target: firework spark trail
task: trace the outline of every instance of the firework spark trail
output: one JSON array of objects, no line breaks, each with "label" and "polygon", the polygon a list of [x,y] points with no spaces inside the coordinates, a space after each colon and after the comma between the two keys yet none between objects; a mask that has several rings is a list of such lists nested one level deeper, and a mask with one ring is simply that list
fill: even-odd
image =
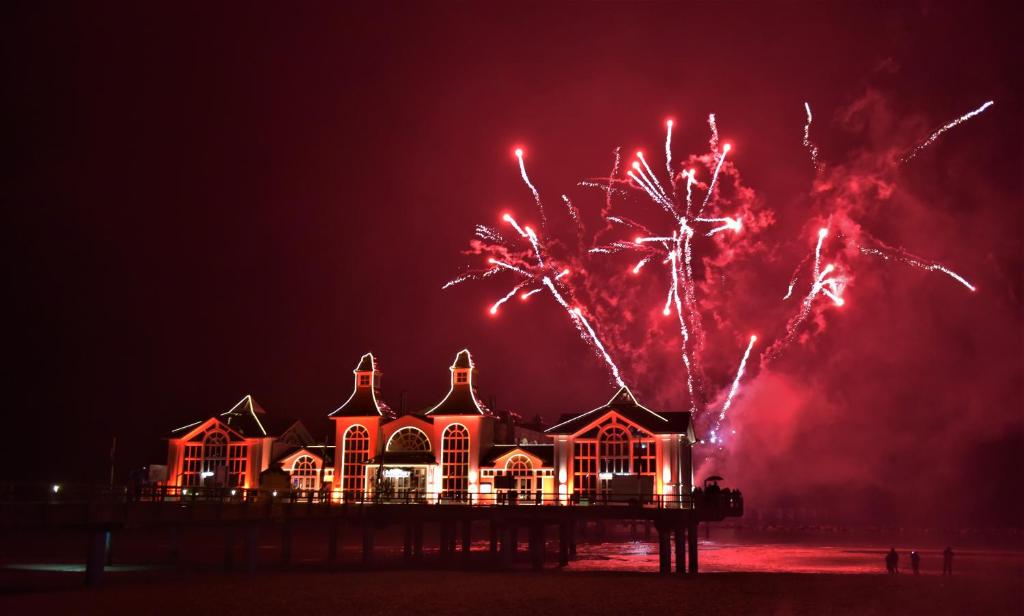
[{"label": "firework spark trail", "polygon": [[612,207],[612,197],[614,189],[615,178],[619,176],[621,167],[621,147],[616,147],[614,153],[613,166],[610,174],[607,179],[607,185],[605,188],[606,196],[604,209],[601,211],[602,216],[607,216]]},{"label": "firework spark trail", "polygon": [[631,270],[633,274],[638,274],[643,267],[650,261],[651,257],[648,256],[641,259]]},{"label": "firework spark trail", "polygon": [[543,267],[544,264],[543,259],[536,234],[531,227],[527,226],[525,230],[529,240],[534,250],[539,265]]},{"label": "firework spark trail", "polygon": [[721,442],[721,438],[718,434],[720,430],[721,424],[725,419],[728,411],[738,390],[740,382],[743,376],[748,359],[754,344],[757,340],[757,335],[752,335],[747,346],[732,384],[728,395],[718,416],[715,426],[711,433],[711,443]]},{"label": "firework spark trail", "polygon": [[569,215],[578,226],[580,222],[578,211],[570,199],[567,195],[563,194],[562,198],[567,208]]},{"label": "firework spark trail", "polygon": [[810,128],[813,118],[810,106],[808,102],[804,103],[807,119],[804,129],[803,145],[809,152],[814,168],[820,171],[820,167],[818,159],[818,148],[814,143],[810,141]]},{"label": "firework spark trail", "polygon": [[482,240],[498,244],[505,244],[506,242],[505,238],[496,230],[485,225],[476,225],[475,230],[475,235]]},{"label": "firework spark trail", "polygon": [[662,190],[660,190],[660,185],[656,185],[645,173],[639,162],[633,162],[633,169],[626,174],[635,181],[648,195],[651,199],[659,204],[671,215],[676,216],[673,205],[672,204]]},{"label": "firework spark trail", "polygon": [[542,282],[549,290],[554,298],[568,313],[578,327],[583,327],[589,336],[589,342],[595,347],[606,363],[611,371],[616,383],[621,387],[626,387],[620,375],[619,369],[606,350],[599,338],[580,308],[572,308],[557,289],[550,277],[544,275]]},{"label": "firework spark trail", "polygon": [[896,249],[888,247],[884,250],[859,246],[860,252],[868,255],[877,256],[886,260],[894,259],[908,265],[916,267],[928,271],[938,271],[943,273],[952,278],[972,292],[976,292],[976,287],[970,283],[960,275],[946,267],[936,262],[928,261],[922,258],[911,255],[900,249]]},{"label": "firework spark trail", "polygon": [[665,151],[666,169],[670,184],[672,183],[673,174],[671,166],[671,141],[673,124],[673,120],[669,119],[666,123],[667,128],[666,132]]},{"label": "firework spark trail", "polygon": [[719,138],[715,114],[711,113],[708,118],[709,127],[711,132],[711,136],[709,142],[710,150],[717,157],[718,146]]},{"label": "firework spark trail", "polygon": [[470,272],[447,282],[441,287],[444,290],[469,280],[477,280],[488,277],[499,272],[500,268],[493,268],[480,272]]},{"label": "firework spark trail", "polygon": [[525,167],[523,150],[521,148],[517,148],[515,152],[518,162],[522,179],[531,192],[541,215],[542,227],[546,227],[546,218],[542,202],[538,191],[529,178]]},{"label": "firework spark trail", "polygon": [[[672,275],[671,294],[670,298],[674,301],[682,339],[681,353],[686,371],[688,392],[691,402],[691,406],[696,409],[696,399],[694,388],[693,368],[691,364],[689,349],[689,334],[680,297],[678,290],[680,285],[679,276],[679,260],[681,250],[678,237],[676,238],[675,245],[670,255],[670,264]],[[669,312],[668,304],[663,311],[666,316]]]},{"label": "firework spark trail", "polygon": [[788,300],[791,296],[798,280],[799,273],[807,263],[810,257],[808,255],[803,259],[794,271],[790,279],[787,292],[783,298],[783,300]]},{"label": "firework spark trail", "polygon": [[489,259],[489,263],[526,276],[530,275],[528,272],[518,267],[512,265],[492,258],[493,259]]},{"label": "firework spark trail", "polygon": [[[749,218],[744,210],[734,217],[719,213],[732,194],[717,200],[715,193],[731,144],[720,145],[715,114],[709,114],[711,156],[690,157],[714,171],[696,216],[691,217],[696,170],[679,168],[685,183],[685,215],[681,216],[683,191],[672,174],[672,121],[666,121],[665,166],[669,183],[663,185],[640,151],[628,170],[622,170],[621,148],[616,148],[611,175],[579,183],[605,191],[605,203],[600,216],[609,224],[595,234],[589,249],[584,245],[580,213],[567,195],[561,195],[570,217],[577,223],[579,252],[582,256],[632,251],[639,258],[629,269],[635,275],[657,258],[671,273],[662,311],[667,316],[674,309],[680,326],[681,352],[694,413],[708,411],[701,363],[703,343],[702,314],[697,302],[693,263],[695,228],[699,224],[719,224],[701,233],[709,238],[727,230],[740,231],[745,223],[756,229],[764,223],[758,218]],[[545,226],[539,236],[530,226],[521,226],[507,213],[504,218],[523,240],[513,244],[514,237],[483,225],[476,226],[476,238],[467,254],[490,255],[488,269],[468,272],[442,286],[446,289],[467,280],[485,278],[500,272],[513,272],[522,279],[490,308],[491,315],[518,293],[522,300],[546,290],[566,312],[583,341],[604,361],[617,385],[625,385],[619,370],[595,328],[574,296],[572,287],[563,279],[570,271],[558,262],[560,252],[546,253]],[[842,307],[847,280],[844,269],[824,259],[829,228],[819,228],[813,252],[808,251],[792,275],[783,300],[799,292],[798,286],[810,285],[796,313],[787,321],[784,333],[761,353],[761,368],[795,340],[802,325],[816,309],[818,297]],[[637,195],[640,191],[674,218],[674,230],[655,232],[629,218],[611,215],[613,197]],[[928,271],[941,272],[974,292],[975,286],[942,264],[915,256],[870,238],[870,244],[857,246],[861,254],[894,260]],[[751,336],[723,405],[712,421],[712,443],[722,444],[721,429],[736,396],[757,337]],[[940,128],[925,141],[906,154],[902,160],[910,160],[949,129],[985,111],[994,102],[990,101]],[[597,236],[618,226],[628,227],[640,233],[635,239],[596,246]],[[807,117],[802,141],[819,173],[823,170],[816,145],[809,139],[813,117],[809,103],[804,104]],[[521,148],[516,150],[521,177],[533,196],[544,226],[546,220],[540,195],[527,174]],[[713,257],[705,262],[705,276],[719,275],[706,269],[728,263]],[[581,269],[579,279],[592,291],[583,262],[574,261]],[[723,182],[735,177],[732,164],[725,169]],[[798,285],[805,267],[810,270],[809,282]],[[718,306],[709,302],[708,307],[719,320]],[[705,218],[702,213],[711,205],[716,211]]]},{"label": "firework spark trail", "polygon": [[819,229],[817,242],[815,252],[812,278],[816,280],[818,279],[820,270],[821,252],[822,245],[825,238],[828,234],[828,229],[823,227]]},{"label": "firework spark trail", "polygon": [[713,194],[720,171],[727,154],[731,148],[730,144],[727,143],[722,146],[722,153],[718,160],[711,182],[704,200],[701,207],[698,211],[698,217],[701,215],[708,204]]},{"label": "firework spark trail", "polygon": [[710,237],[722,231],[729,230],[733,230],[738,231],[742,229],[742,224],[740,220],[732,217],[722,217],[720,218],[696,218],[695,221],[700,222],[723,222],[724,224],[718,227],[713,228],[706,233],[706,237]]},{"label": "firework spark trail", "polygon": [[657,191],[669,206],[670,208],[672,205],[667,194],[654,173],[648,164],[641,150],[637,152],[637,157],[641,162],[646,173],[644,177],[655,187]]},{"label": "firework spark trail", "polygon": [[905,163],[917,156],[919,152],[933,143],[945,132],[974,117],[982,113],[991,106],[994,105],[994,101],[991,100],[986,102],[978,108],[963,115],[949,122],[938,129],[931,134],[928,139],[916,146],[901,158],[899,161]]},{"label": "firework spark trail", "polygon": [[687,176],[686,193],[686,217],[689,217],[692,207],[692,187],[695,183],[695,170],[691,169],[688,173],[683,173]]},{"label": "firework spark trail", "polygon": [[529,281],[525,281],[518,284],[514,287],[504,296],[492,305],[489,310],[490,314],[495,315],[502,304],[506,302],[528,284]]}]

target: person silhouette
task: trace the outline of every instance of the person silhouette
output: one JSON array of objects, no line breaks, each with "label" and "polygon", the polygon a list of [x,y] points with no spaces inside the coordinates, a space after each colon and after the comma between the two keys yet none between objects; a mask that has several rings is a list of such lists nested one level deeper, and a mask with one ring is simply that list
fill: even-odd
[{"label": "person silhouette", "polygon": [[952,575],[952,571],[953,551],[951,547],[947,546],[943,552],[943,575]]},{"label": "person silhouette", "polygon": [[912,570],[914,575],[919,575],[920,561],[920,554],[916,551],[911,551],[910,555],[910,559]]},{"label": "person silhouette", "polygon": [[894,547],[886,554],[885,561],[886,567],[888,574],[898,574],[898,564],[899,556]]}]

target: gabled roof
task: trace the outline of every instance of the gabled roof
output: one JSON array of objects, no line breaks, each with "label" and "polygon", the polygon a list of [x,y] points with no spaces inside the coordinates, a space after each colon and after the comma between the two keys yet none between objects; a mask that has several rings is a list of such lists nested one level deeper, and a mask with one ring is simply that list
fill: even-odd
[{"label": "gabled roof", "polygon": [[[377,368],[376,361],[372,353],[366,353],[361,358],[354,372],[356,376],[353,390],[351,395],[339,408],[328,414],[328,417],[350,417],[383,416],[382,404],[377,401],[379,372]],[[370,386],[359,386],[359,375],[370,373],[371,382]]]},{"label": "gabled roof", "polygon": [[[426,411],[425,415],[435,414],[440,415],[485,415],[484,409],[476,398],[473,382],[475,367],[468,349],[463,349],[457,353],[454,364],[450,367],[451,377],[450,390],[444,399],[432,408]],[[456,383],[456,372],[464,370],[468,371],[466,383]]]},{"label": "gabled roof", "polygon": [[545,466],[553,466],[554,456],[554,444],[507,444],[505,445],[495,445],[491,447],[484,458],[484,464],[493,464],[496,460],[517,450],[525,452],[539,458],[543,462]]},{"label": "gabled roof", "polygon": [[557,424],[546,430],[547,434],[569,435],[577,433],[608,412],[616,412],[626,419],[653,433],[665,434],[687,433],[690,427],[691,416],[689,412],[676,412],[660,414],[640,404],[630,390],[623,386],[606,404],[586,412],[575,415],[563,415]]},{"label": "gabled roof", "polygon": [[272,460],[271,465],[279,464],[288,458],[294,456],[299,457],[295,454],[304,455],[309,455],[319,461],[322,466],[324,459],[323,452],[314,450],[307,447],[289,447]]},{"label": "gabled roof", "polygon": [[[247,437],[264,437],[268,435],[266,428],[267,412],[252,398],[251,394],[247,394],[227,411],[215,417],[220,421],[239,433]],[[178,438],[184,435],[191,428],[197,427],[207,420],[199,420],[171,430],[171,437]]]}]

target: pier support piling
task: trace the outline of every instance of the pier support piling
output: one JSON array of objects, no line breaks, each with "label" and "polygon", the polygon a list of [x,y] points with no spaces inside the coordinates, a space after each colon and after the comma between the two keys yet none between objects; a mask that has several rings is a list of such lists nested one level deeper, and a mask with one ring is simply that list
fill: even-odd
[{"label": "pier support piling", "polygon": [[671,533],[670,529],[662,528],[658,528],[659,556],[659,570],[661,574],[667,574],[671,573],[671,554],[670,537]]},{"label": "pier support piling", "polygon": [[329,564],[334,564],[337,559],[337,549],[339,529],[339,523],[336,518],[329,521],[328,534],[328,549],[327,560]]},{"label": "pier support piling", "polygon": [[106,536],[107,532],[102,530],[94,530],[89,533],[87,552],[85,583],[90,586],[97,585],[102,580],[106,559]]},{"label": "pier support piling", "polygon": [[569,523],[563,522],[559,524],[559,567],[567,566],[569,562],[570,550],[570,532],[571,524]]},{"label": "pier support piling", "polygon": [[227,526],[225,532],[224,569],[230,571],[234,566],[235,538],[236,529],[232,526]]},{"label": "pier support piling", "polygon": [[414,562],[419,562],[422,560],[423,552],[423,529],[422,522],[416,521],[413,526],[413,558]]},{"label": "pier support piling", "polygon": [[281,563],[283,566],[287,566],[291,563],[292,547],[292,523],[289,521],[285,521],[282,526],[281,537]]},{"label": "pier support piling", "polygon": [[461,540],[463,557],[468,560],[470,556],[471,549],[472,524],[471,520],[463,520],[461,528]]},{"label": "pier support piling", "polygon": [[689,550],[689,561],[688,565],[689,573],[695,575],[699,573],[698,560],[698,526],[696,522],[692,522],[687,529],[687,538]]},{"label": "pier support piling", "polygon": [[249,573],[256,572],[258,560],[258,526],[255,524],[249,524],[246,529],[245,547],[246,551],[246,568]]},{"label": "pier support piling", "polygon": [[530,527],[529,545],[531,560],[531,565],[534,571],[538,571],[543,570],[545,550],[545,526],[541,523],[535,523]]},{"label": "pier support piling", "polygon": [[686,574],[686,538],[685,527],[681,525],[674,530],[674,539],[676,574]]},{"label": "pier support piling", "polygon": [[373,561],[374,539],[374,529],[372,524],[368,522],[364,522],[362,528],[362,561],[364,565],[372,565]]}]

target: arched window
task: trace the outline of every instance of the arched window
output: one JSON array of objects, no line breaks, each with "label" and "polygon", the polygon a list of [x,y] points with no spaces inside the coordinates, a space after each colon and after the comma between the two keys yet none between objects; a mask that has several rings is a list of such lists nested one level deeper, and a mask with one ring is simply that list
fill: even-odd
[{"label": "arched window", "polygon": [[304,455],[297,458],[293,463],[291,471],[291,479],[293,488],[301,490],[316,490],[318,471],[316,461],[310,456]]},{"label": "arched window", "polygon": [[442,436],[442,487],[444,496],[450,498],[464,498],[468,491],[470,440],[469,431],[463,426],[459,424],[452,424],[445,429]]},{"label": "arched window", "polygon": [[[211,431],[206,434],[203,443],[203,456],[202,473],[200,479],[200,485],[217,485],[227,481],[226,470],[222,471],[217,470],[227,466],[227,437],[223,432]],[[219,477],[217,472],[222,473]]]},{"label": "arched window", "polygon": [[604,478],[600,480],[600,486],[603,492],[609,490],[611,481],[607,474],[631,473],[630,454],[630,438],[628,432],[620,426],[613,424],[604,428],[598,437],[599,471]]},{"label": "arched window", "polygon": [[509,459],[506,463],[506,472],[510,475],[514,476],[527,475],[532,475],[533,471],[532,462],[525,456],[521,455],[517,455],[509,458]]},{"label": "arched window", "polygon": [[393,452],[411,452],[430,451],[430,443],[425,433],[417,428],[411,427],[406,427],[400,429],[392,435],[387,444],[386,451]]},{"label": "arched window", "polygon": [[343,435],[342,472],[341,486],[343,491],[343,497],[347,500],[361,500],[365,487],[365,467],[369,457],[370,440],[368,431],[362,425],[352,425]]}]

